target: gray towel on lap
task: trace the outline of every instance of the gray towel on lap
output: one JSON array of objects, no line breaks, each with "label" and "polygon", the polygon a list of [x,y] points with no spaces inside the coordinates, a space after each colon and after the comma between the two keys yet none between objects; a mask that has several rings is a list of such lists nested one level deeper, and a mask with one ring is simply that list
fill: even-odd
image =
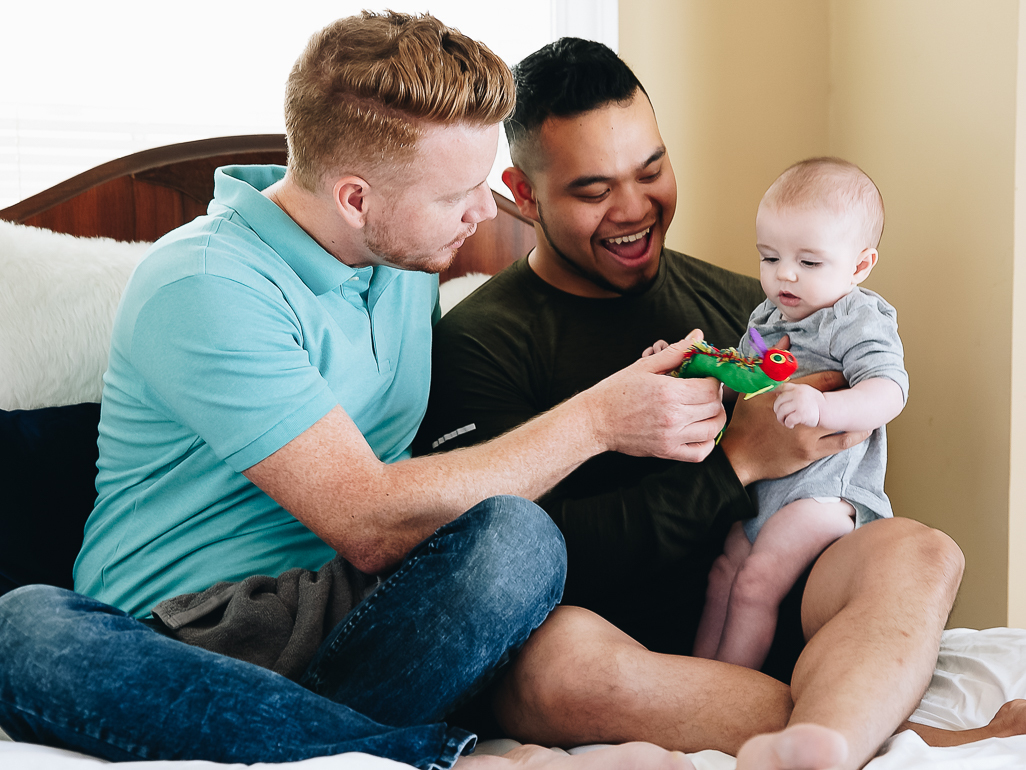
[{"label": "gray towel on lap", "polygon": [[337,556],[316,572],[302,569],[289,570],[277,577],[253,576],[238,582],[221,582],[202,592],[178,596],[159,603],[152,610],[154,617],[165,627],[162,632],[183,642],[267,668],[295,681],[303,674],[324,638],[364,596],[367,588],[377,580],[362,573]]}]

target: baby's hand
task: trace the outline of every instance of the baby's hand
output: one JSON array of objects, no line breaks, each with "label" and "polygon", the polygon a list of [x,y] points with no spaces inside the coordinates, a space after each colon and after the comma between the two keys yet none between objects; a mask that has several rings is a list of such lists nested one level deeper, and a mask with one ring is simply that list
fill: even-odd
[{"label": "baby's hand", "polygon": [[822,407],[825,402],[823,393],[808,385],[791,383],[787,383],[777,388],[777,395],[774,404],[774,412],[779,422],[787,428],[793,428],[798,425],[805,425],[811,427],[819,426]]},{"label": "baby's hand", "polygon": [[642,354],[642,358],[646,358],[655,354],[669,347],[669,343],[663,340],[659,340],[645,350]]}]

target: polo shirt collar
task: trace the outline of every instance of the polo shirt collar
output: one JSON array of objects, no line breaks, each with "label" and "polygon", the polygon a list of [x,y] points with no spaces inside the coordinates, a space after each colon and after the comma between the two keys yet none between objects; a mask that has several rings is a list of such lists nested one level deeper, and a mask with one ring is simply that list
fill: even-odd
[{"label": "polo shirt collar", "polygon": [[367,273],[371,268],[353,268],[346,265],[327,252],[292,219],[261,192],[283,178],[286,168],[277,165],[255,166],[234,165],[218,168],[215,172],[214,202],[238,213],[252,230],[292,268],[313,294],[319,296],[338,288],[360,271]]}]

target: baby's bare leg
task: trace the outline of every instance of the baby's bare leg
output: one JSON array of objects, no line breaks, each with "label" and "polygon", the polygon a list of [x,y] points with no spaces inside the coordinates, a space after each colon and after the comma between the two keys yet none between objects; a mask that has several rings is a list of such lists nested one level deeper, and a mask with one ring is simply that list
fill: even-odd
[{"label": "baby's bare leg", "polygon": [[846,502],[822,503],[805,498],[786,505],[768,520],[757,537],[748,556],[738,571],[731,592],[722,637],[715,658],[722,661],[757,669],[762,665],[771,646],[776,627],[779,604],[801,574],[827,546],[853,529],[853,507]]},{"label": "baby's bare leg", "polygon": [[693,651],[693,656],[710,659],[715,658],[723,633],[732,586],[738,570],[751,551],[752,546],[745,533],[741,522],[737,522],[732,527],[726,539],[723,554],[716,559],[710,572],[705,605],[697,631]]}]

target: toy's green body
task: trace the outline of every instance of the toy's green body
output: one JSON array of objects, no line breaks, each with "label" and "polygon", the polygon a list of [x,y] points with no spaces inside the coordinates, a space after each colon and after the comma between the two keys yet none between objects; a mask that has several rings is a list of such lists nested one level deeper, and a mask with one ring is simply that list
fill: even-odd
[{"label": "toy's green body", "polygon": [[698,342],[688,353],[680,368],[671,374],[680,378],[714,377],[736,392],[750,396],[771,390],[784,382],[796,368],[789,364],[795,360],[789,353],[773,349],[767,351],[766,356],[750,358],[743,356],[735,348],[718,349],[704,342]]}]

